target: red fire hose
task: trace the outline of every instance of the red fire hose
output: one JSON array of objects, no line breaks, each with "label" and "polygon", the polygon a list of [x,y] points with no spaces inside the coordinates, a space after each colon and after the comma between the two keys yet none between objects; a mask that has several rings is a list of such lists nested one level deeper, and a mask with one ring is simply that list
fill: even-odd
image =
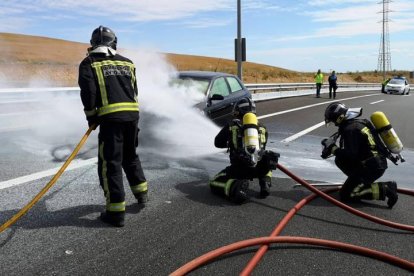
[{"label": "red fire hose", "polygon": [[[318,196],[320,196],[332,203],[356,215],[374,222],[402,230],[414,231],[414,226],[392,222],[367,214],[350,207],[326,194],[336,191],[340,188],[329,189],[323,192],[317,189],[302,179],[298,177],[278,163],[278,168],[293,179],[307,188],[314,193],[303,199],[289,211],[287,215],[283,218],[269,237],[264,237],[237,242],[217,249],[207,253],[191,261],[170,274],[174,276],[185,275],[198,267],[224,254],[247,247],[262,244],[262,245],[255,255],[250,261],[240,275],[250,275],[255,267],[266,252],[270,243],[297,243],[323,246],[337,249],[378,259],[392,264],[408,270],[414,273],[414,263],[407,260],[378,251],[354,245],[333,241],[317,239],[305,237],[291,237],[287,236],[277,237],[292,217],[304,206]],[[409,195],[414,195],[414,191],[402,189],[398,189],[398,192]]]},{"label": "red fire hose", "polygon": [[410,225],[401,224],[393,222],[388,221],[362,212],[351,207],[333,198],[321,191],[311,185],[304,180],[298,177],[288,170],[282,165],[278,164],[277,167],[279,169],[290,177],[294,180],[301,184],[311,191],[315,193],[321,197],[343,209],[353,214],[374,222],[387,226],[398,229],[403,230],[414,232],[414,226]]}]

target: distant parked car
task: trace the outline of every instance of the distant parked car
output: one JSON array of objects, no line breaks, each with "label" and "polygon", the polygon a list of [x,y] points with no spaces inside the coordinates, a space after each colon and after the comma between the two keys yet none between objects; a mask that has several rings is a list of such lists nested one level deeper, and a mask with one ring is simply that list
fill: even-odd
[{"label": "distant parked car", "polygon": [[388,82],[384,89],[384,92],[388,94],[398,94],[402,95],[409,94],[410,90],[410,86],[406,78],[402,77],[394,77]]},{"label": "distant parked car", "polygon": [[187,87],[194,87],[199,92],[203,94],[202,100],[195,106],[204,112],[203,113],[218,125],[223,125],[227,122],[233,119],[233,113],[234,105],[240,100],[244,98],[252,98],[251,94],[237,76],[230,74],[218,72],[202,71],[179,71],[177,77],[173,81],[174,84],[179,86],[183,85]]}]

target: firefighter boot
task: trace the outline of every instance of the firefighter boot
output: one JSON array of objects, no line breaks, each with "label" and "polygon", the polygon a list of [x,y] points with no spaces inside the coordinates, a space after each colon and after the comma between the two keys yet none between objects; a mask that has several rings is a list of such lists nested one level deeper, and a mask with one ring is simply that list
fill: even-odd
[{"label": "firefighter boot", "polygon": [[231,201],[237,204],[241,204],[249,198],[248,193],[249,181],[245,179],[241,180],[242,179],[235,179],[230,189],[229,197]]},{"label": "firefighter boot", "polygon": [[101,213],[100,218],[103,222],[111,225],[117,227],[122,227],[124,226],[125,212],[115,212],[107,211]]},{"label": "firefighter boot", "polygon": [[395,181],[385,182],[385,195],[388,199],[387,204],[390,209],[395,205],[398,199],[397,186],[396,182]]},{"label": "firefighter boot", "polygon": [[262,198],[266,198],[270,193],[271,182],[271,178],[267,176],[266,177],[259,179],[260,191],[260,197]]},{"label": "firefighter boot", "polygon": [[148,192],[146,191],[144,192],[142,192],[135,194],[134,195],[138,202],[138,204],[144,204],[148,202]]}]

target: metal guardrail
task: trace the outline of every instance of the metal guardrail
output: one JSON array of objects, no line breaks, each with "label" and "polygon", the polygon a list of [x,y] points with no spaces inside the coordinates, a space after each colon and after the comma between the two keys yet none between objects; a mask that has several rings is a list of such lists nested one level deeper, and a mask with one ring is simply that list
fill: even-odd
[{"label": "metal guardrail", "polygon": [[[316,88],[315,83],[270,83],[266,84],[245,84],[246,88],[252,93],[252,96],[255,101],[268,100],[278,98],[299,96],[315,94]],[[6,88],[0,89],[0,105],[7,102],[38,101],[40,92],[42,96],[48,96],[52,97],[61,93],[65,93],[73,97],[80,97],[74,93],[79,92],[79,87],[49,87],[45,88]],[[362,90],[367,91],[381,90],[381,84],[375,83],[339,83],[337,93],[348,91]],[[324,84],[321,90],[321,94],[328,93],[328,84]]]},{"label": "metal guardrail", "polygon": [[[257,93],[270,92],[288,91],[309,90],[316,90],[316,86],[315,83],[269,83],[267,84],[245,84],[245,87],[253,94]],[[381,87],[381,84],[377,83],[338,83],[338,90],[341,90],[341,88],[373,88],[377,89]],[[322,89],[328,88],[330,86],[327,84],[323,84]]]},{"label": "metal guardrail", "polygon": [[[316,89],[315,83],[267,83],[263,84],[259,83],[253,84],[245,84],[245,87],[254,94],[257,93],[269,92],[280,91],[288,91],[309,90]],[[43,92],[57,92],[61,91],[72,92],[79,92],[79,87],[46,87],[44,88],[4,88],[0,89],[0,94],[4,93]],[[375,83],[338,83],[338,89],[345,88],[375,88],[377,89],[381,87],[381,84]],[[321,89],[328,88],[328,84],[323,84]]]},{"label": "metal guardrail", "polygon": [[[312,95],[316,94],[316,87],[315,83],[271,83],[267,84],[245,84],[246,88],[252,93],[252,97],[254,101],[262,101],[280,98],[292,97],[308,95]],[[380,91],[381,87],[381,84],[375,83],[339,83],[338,86],[337,93],[349,91]],[[323,84],[321,90],[321,94],[329,93],[329,84]]]},{"label": "metal guardrail", "polygon": [[[30,108],[30,112],[35,113],[44,112],[42,104],[53,101],[62,100],[61,96],[64,96],[63,100],[78,101],[80,105],[79,87],[51,87],[47,88],[6,88],[0,89],[0,132],[11,131],[22,129],[27,126],[27,121],[24,117],[24,111],[26,106]],[[257,102],[262,101],[288,97],[292,97],[315,94],[315,84],[311,83],[283,83],[278,84],[248,84],[244,85],[252,92],[252,99]],[[361,84],[357,83],[347,84],[344,83],[339,85],[338,92],[361,90],[366,91],[380,91],[381,85],[377,84]],[[326,85],[322,88],[321,93],[328,93],[328,89]],[[21,104],[18,109],[14,111],[16,104]],[[10,120],[10,116],[13,116],[13,120]]]}]

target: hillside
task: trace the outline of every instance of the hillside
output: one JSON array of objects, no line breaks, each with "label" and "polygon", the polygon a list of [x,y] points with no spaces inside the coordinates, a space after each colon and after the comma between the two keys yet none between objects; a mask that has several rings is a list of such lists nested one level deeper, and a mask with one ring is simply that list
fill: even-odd
[{"label": "hillside", "polygon": [[[29,85],[77,86],[78,63],[85,57],[86,50],[89,46],[88,44],[35,36],[4,33],[0,33],[0,48],[2,52],[0,59],[0,87],[8,86],[23,87]],[[243,62],[243,82],[248,83],[277,83],[300,82],[313,82],[313,73],[297,72],[271,66],[247,62]],[[167,60],[178,70],[198,70],[221,71],[236,74],[238,65],[232,60],[207,57],[166,53]],[[339,80],[343,82],[381,82],[382,76],[374,72],[363,72],[359,73],[350,73],[338,74]],[[408,72],[394,72],[394,74],[401,74],[408,77]]]}]

